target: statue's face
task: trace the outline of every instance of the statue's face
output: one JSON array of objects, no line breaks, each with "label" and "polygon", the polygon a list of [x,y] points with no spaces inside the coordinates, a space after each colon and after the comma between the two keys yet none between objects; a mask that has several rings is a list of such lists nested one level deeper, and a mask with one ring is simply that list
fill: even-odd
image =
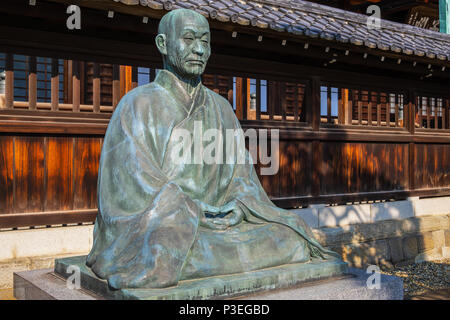
[{"label": "statue's face", "polygon": [[195,14],[184,14],[176,17],[173,22],[173,29],[167,36],[167,61],[170,68],[184,78],[194,78],[200,76],[204,71],[211,52],[210,45],[210,33],[209,26],[206,20]]}]

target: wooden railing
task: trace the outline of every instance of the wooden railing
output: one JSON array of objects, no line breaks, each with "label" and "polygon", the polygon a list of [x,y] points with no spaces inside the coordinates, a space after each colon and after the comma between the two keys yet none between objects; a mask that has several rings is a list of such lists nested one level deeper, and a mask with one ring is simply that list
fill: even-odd
[{"label": "wooden railing", "polygon": [[434,129],[450,129],[449,119],[450,104],[450,100],[448,97],[425,94],[420,94],[417,96],[416,105],[417,107],[416,112],[415,125],[417,128]]},{"label": "wooden railing", "polygon": [[[404,99],[405,94],[402,92],[396,92],[390,89],[358,88],[352,88],[327,84],[327,86],[322,86],[322,98],[326,98],[326,110],[322,114],[321,123],[343,125],[354,125],[374,127],[404,127],[404,110],[405,106]],[[334,116],[332,113],[332,103],[334,99],[336,109]],[[335,97],[332,97],[333,89]]]}]

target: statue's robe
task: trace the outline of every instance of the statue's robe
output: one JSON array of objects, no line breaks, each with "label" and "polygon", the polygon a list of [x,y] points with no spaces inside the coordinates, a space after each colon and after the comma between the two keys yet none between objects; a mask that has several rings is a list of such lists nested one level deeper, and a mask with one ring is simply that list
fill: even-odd
[{"label": "statue's robe", "polygon": [[[181,142],[172,135],[176,129],[182,128],[194,132],[194,121],[201,121],[203,132],[211,128],[220,130],[226,138],[226,129],[240,129],[240,125],[228,101],[199,83],[191,97],[186,91],[177,77],[168,71],[162,69],[152,83],[136,88],[123,97],[113,114],[105,136],[100,162],[98,184],[98,199],[99,211],[94,228],[94,245],[87,259],[87,264],[97,276],[108,281],[112,288],[156,288],[172,286],[181,280],[236,273],[260,269],[295,262],[306,262],[315,257],[323,259],[332,258],[334,253],[325,249],[315,240],[306,224],[296,214],[276,207],[268,198],[259,181],[252,164],[238,162],[239,152],[244,152],[248,161],[249,155],[242,140],[236,137],[237,153],[222,164],[175,164],[171,156],[172,152]],[[228,203],[235,199],[245,214],[243,222],[225,230],[213,230],[200,226],[201,202],[218,207]]]}]

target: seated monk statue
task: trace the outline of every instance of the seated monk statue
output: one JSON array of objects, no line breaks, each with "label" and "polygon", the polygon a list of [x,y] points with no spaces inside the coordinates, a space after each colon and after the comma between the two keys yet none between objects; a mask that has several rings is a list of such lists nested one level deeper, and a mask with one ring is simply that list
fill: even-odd
[{"label": "seated monk statue", "polygon": [[246,272],[287,264],[308,262],[312,259],[336,259],[336,254],[322,247],[315,239],[305,222],[293,212],[276,207],[269,199],[262,187],[251,161],[238,162],[239,152],[244,152],[247,160],[251,157],[242,139],[236,139],[236,153],[224,163],[176,163],[171,156],[180,140],[173,133],[180,128],[194,133],[194,122],[202,122],[201,130],[216,129],[226,135],[226,129],[241,130],[240,124],[228,100],[202,85],[201,78],[210,54],[210,29],[206,18],[192,10],[179,9],[168,12],[161,20],[155,42],[163,58],[164,69],[159,71],[154,81],[131,90],[121,100],[113,114],[105,135],[99,167],[98,186],[98,201],[99,213],[95,222],[93,247],[87,258],[87,265],[100,278],[106,280],[113,289],[132,288],[163,288],[177,285],[178,281]]}]

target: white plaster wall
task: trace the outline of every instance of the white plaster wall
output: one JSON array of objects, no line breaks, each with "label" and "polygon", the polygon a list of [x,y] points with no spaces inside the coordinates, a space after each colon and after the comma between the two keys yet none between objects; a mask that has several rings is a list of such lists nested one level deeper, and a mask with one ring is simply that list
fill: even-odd
[{"label": "white plaster wall", "polygon": [[4,231],[0,231],[0,261],[14,259],[33,257],[72,254],[85,254],[89,252],[92,246],[93,240],[93,225],[85,225],[83,226],[75,226],[35,229]]},{"label": "white plaster wall", "polygon": [[312,205],[308,208],[300,209],[293,209],[292,211],[305,220],[306,223],[312,228],[333,227],[364,223],[368,223],[386,220],[401,220],[417,216],[440,215],[450,214],[450,197],[441,197],[420,199],[416,197],[401,201],[381,202],[366,204],[361,204],[334,206],[329,206],[321,204]]}]

